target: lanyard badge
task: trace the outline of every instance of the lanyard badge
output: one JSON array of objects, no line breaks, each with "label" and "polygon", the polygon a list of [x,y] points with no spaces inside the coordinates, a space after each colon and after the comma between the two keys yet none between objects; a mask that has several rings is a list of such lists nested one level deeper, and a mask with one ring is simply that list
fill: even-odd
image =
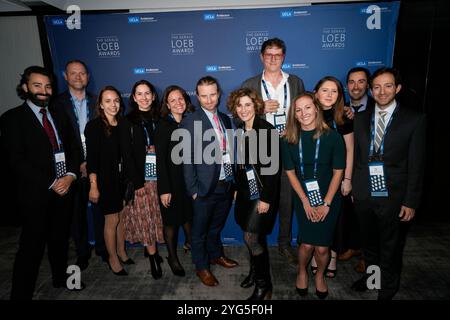
[{"label": "lanyard badge", "polygon": [[308,180],[305,180],[304,183],[306,188],[307,194],[308,199],[311,206],[311,207],[315,207],[319,206],[323,204],[323,201],[318,182],[316,179],[312,179]]},{"label": "lanyard badge", "polygon": [[302,146],[302,140],[300,136],[299,147],[300,171],[301,176],[304,181],[306,192],[310,205],[313,207],[319,206],[323,204],[323,200],[320,189],[318,181],[316,178],[317,176],[317,172],[318,160],[320,145],[320,136],[317,140],[316,143],[314,161],[314,170],[313,179],[304,180],[304,168]]},{"label": "lanyard badge", "polygon": [[54,153],[55,168],[56,174],[56,178],[58,179],[62,177],[66,174],[66,164],[64,151],[59,151]]},{"label": "lanyard badge", "polygon": [[146,156],[145,167],[145,181],[155,181],[157,180],[156,171],[156,157],[155,153],[151,152],[148,152]]},{"label": "lanyard badge", "polygon": [[247,168],[246,170],[246,174],[249,188],[250,194],[250,200],[255,200],[260,198],[259,190],[257,184],[256,180],[256,176],[255,172],[253,168]]},{"label": "lanyard badge", "polygon": [[375,155],[374,151],[375,147],[375,114],[372,115],[371,124],[371,140],[368,159],[369,159],[369,176],[370,192],[372,197],[387,197],[389,195],[386,182],[386,178],[384,170],[384,164],[383,160],[384,150],[384,142],[387,131],[393,119],[396,114],[397,109],[396,107],[389,121],[384,130],[384,133],[380,143],[379,149]]},{"label": "lanyard badge", "polygon": [[274,125],[275,127],[279,133],[280,135],[286,128],[286,115],[284,111],[283,112],[282,114],[275,114],[274,117]]},{"label": "lanyard badge", "polygon": [[372,198],[373,197],[388,197],[388,193],[384,171],[384,164],[381,162],[370,162],[369,165],[370,188]]},{"label": "lanyard badge", "polygon": [[222,158],[222,164],[224,169],[225,175],[225,180],[228,181],[232,181],[234,180],[233,176],[233,172],[232,168],[230,155],[228,152],[224,152]]}]

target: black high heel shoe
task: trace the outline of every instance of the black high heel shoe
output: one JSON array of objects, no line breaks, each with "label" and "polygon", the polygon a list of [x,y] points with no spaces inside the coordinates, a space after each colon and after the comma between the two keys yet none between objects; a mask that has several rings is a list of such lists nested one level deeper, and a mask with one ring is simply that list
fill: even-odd
[{"label": "black high heel shoe", "polygon": [[171,270],[173,274],[177,276],[184,277],[186,274],[184,269],[179,262],[179,261],[172,262],[172,260],[168,257],[167,256],[167,261]]},{"label": "black high heel shoe", "polygon": [[324,300],[328,295],[328,290],[324,292],[320,291],[316,289],[316,295],[319,299]]},{"label": "black high heel shoe", "polygon": [[113,273],[114,275],[119,276],[126,276],[129,274],[125,271],[126,270],[122,268],[119,272],[115,272],[112,268],[108,260],[107,264],[109,268]]},{"label": "black high heel shoe", "polygon": [[308,287],[304,288],[300,288],[296,287],[296,291],[298,294],[299,295],[303,297],[307,295],[308,293]]},{"label": "black high heel shoe", "polygon": [[135,264],[134,260],[133,260],[130,258],[129,258],[125,261],[122,260],[120,256],[118,256],[119,261],[123,264],[127,265],[131,265]]}]

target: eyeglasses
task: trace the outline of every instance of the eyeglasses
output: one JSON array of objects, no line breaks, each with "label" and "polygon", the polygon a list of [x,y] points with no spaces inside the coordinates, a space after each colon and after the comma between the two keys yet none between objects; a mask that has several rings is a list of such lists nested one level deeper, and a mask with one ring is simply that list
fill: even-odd
[{"label": "eyeglasses", "polygon": [[263,54],[264,59],[268,60],[272,60],[273,59],[278,61],[282,59],[285,56],[282,54],[274,54],[264,53],[264,56]]}]

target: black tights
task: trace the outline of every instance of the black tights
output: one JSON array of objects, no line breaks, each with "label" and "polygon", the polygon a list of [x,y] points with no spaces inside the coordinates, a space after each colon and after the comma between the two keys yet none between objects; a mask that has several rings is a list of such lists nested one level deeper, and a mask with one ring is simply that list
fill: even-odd
[{"label": "black tights", "polygon": [[251,256],[256,256],[262,254],[267,248],[266,236],[256,233],[244,232],[244,240],[248,250]]},{"label": "black tights", "polygon": [[[178,260],[177,249],[178,239],[179,225],[175,225],[173,226],[164,226],[164,237],[166,242],[169,258]],[[190,222],[186,222],[186,223],[182,225],[185,235],[185,243],[191,243],[191,224]]]}]

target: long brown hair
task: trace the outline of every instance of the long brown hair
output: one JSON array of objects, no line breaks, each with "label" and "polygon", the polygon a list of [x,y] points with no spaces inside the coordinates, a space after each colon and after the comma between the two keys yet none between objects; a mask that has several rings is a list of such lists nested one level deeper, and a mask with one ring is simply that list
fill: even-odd
[{"label": "long brown hair", "polygon": [[288,113],[285,135],[287,142],[291,144],[298,144],[301,132],[301,125],[299,121],[295,118],[296,110],[295,103],[301,98],[305,97],[309,97],[312,101],[316,108],[317,114],[316,112],[315,129],[316,131],[313,137],[314,139],[318,139],[325,131],[329,130],[329,128],[323,119],[322,111],[317,100],[313,92],[306,91],[297,96],[293,99],[290,107]]},{"label": "long brown hair", "polygon": [[100,90],[97,100],[96,105],[96,110],[97,116],[101,118],[104,126],[104,131],[107,136],[111,135],[112,129],[107,119],[103,109],[101,107],[101,103],[103,98],[103,94],[107,91],[112,91],[116,93],[118,95],[120,107],[118,112],[116,115],[116,119],[120,118],[123,112],[124,108],[124,104],[120,93],[115,87],[108,85],[107,85]]},{"label": "long brown hair", "polygon": [[[314,91],[317,95],[320,88],[324,82],[329,81],[335,83],[337,87],[338,92],[338,96],[336,102],[332,106],[334,120],[337,125],[344,125],[344,104],[345,104],[343,87],[340,81],[336,78],[332,76],[326,76],[319,80],[314,89]],[[317,100],[319,106],[323,111],[323,105]]]}]

